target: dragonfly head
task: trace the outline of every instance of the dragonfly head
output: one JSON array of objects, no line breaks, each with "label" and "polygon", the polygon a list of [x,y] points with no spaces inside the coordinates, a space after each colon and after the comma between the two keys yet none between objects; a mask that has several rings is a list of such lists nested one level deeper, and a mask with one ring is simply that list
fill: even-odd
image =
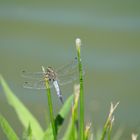
[{"label": "dragonfly head", "polygon": [[48,66],[50,67],[47,67],[47,72],[53,72],[54,71],[52,67]]}]

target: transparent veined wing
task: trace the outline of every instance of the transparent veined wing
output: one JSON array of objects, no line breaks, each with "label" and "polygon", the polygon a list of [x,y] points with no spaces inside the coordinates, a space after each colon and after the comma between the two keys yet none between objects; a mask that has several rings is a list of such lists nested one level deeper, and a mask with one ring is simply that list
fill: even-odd
[{"label": "transparent veined wing", "polygon": [[[76,69],[78,63],[77,62],[77,58],[75,58],[72,62],[66,65],[63,65],[63,66],[56,70],[56,74],[60,76],[64,76],[68,74],[69,73],[70,73]],[[23,78],[34,79],[41,79],[45,76],[44,75],[43,71],[35,72],[29,72],[25,70],[23,70],[21,75]],[[45,69],[47,69],[46,67]]]},{"label": "transparent veined wing", "polygon": [[[46,89],[45,81],[43,80],[31,80],[33,81],[28,81],[24,82],[23,86],[24,88],[35,89]],[[54,85],[52,84],[54,83],[50,82],[50,88]]]},{"label": "transparent veined wing", "polygon": [[76,56],[75,59],[71,62],[68,64],[62,66],[56,70],[57,75],[60,76],[65,76],[76,71],[78,67],[78,63],[77,58]]},{"label": "transparent veined wing", "polygon": [[[70,63],[61,67],[56,71],[57,75],[57,79],[60,85],[65,85],[70,83],[79,78],[79,73],[78,64],[78,60],[76,56],[75,59]],[[85,71],[83,71],[83,76],[85,73]]]},{"label": "transparent veined wing", "polygon": [[75,59],[71,62],[68,64],[63,66],[56,70],[57,77],[57,81],[58,81],[60,85],[65,85],[70,83],[78,78],[78,62],[76,56]]},{"label": "transparent veined wing", "polygon": [[[78,62],[76,57],[72,62],[68,64],[61,67],[55,71],[56,73],[56,79],[60,85],[64,85],[70,83],[78,78],[79,74],[78,73]],[[44,77],[44,73],[42,71],[38,72],[32,72],[22,71],[22,77],[29,79],[24,83],[24,87],[26,88],[39,89],[43,89],[47,88],[45,86]],[[51,87],[52,87],[52,83],[50,82]],[[31,81],[28,81],[29,80]]]},{"label": "transparent veined wing", "polygon": [[[72,69],[74,70],[64,75],[58,75],[58,78],[57,76],[58,80],[57,78],[58,81],[60,85],[65,85],[71,83],[76,80],[79,79],[79,72],[78,67],[74,69]],[[83,76],[85,73],[85,71],[83,71]]]},{"label": "transparent veined wing", "polygon": [[41,79],[39,80],[43,79],[44,75],[44,73],[42,71],[38,72],[30,72],[23,70],[21,75],[23,78],[34,79]]},{"label": "transparent veined wing", "polygon": [[70,73],[65,75],[61,75],[59,76],[58,74],[57,80],[60,85],[65,85],[70,83],[77,79],[78,79],[78,72],[72,72],[74,73]]}]

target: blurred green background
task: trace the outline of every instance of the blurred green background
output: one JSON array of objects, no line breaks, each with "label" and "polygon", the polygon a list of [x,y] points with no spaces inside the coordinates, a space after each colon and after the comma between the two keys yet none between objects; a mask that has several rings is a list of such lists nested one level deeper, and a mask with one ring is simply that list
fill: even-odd
[{"label": "blurred green background", "polygon": [[[44,90],[34,90],[24,89],[22,86],[24,80],[21,76],[21,70],[36,71],[40,71],[42,66],[50,66],[58,67],[71,61],[76,55],[75,44],[75,40],[78,36],[82,41],[82,57],[83,63],[86,73],[84,79],[86,122],[92,121],[95,130],[101,128],[104,123],[108,113],[111,101],[115,103],[120,100],[120,104],[115,113],[115,119],[114,132],[118,130],[118,129],[123,131],[123,139],[127,139],[130,138],[131,132],[140,133],[140,83],[140,0],[123,0],[111,1],[107,0],[103,1],[63,1],[43,1],[29,0],[20,1],[0,0],[0,72],[4,77],[14,92],[24,103],[37,118],[41,123],[42,127],[46,128],[46,120],[48,120],[47,105],[46,95]],[[7,103],[1,87],[0,88],[0,111],[6,118],[17,132],[21,136],[21,129],[23,129],[14,111]],[[65,99],[72,93],[74,83],[61,87],[63,95]],[[54,105],[56,113],[57,113],[61,106],[53,88],[53,95]],[[5,139],[4,135],[0,128],[0,139]]]}]

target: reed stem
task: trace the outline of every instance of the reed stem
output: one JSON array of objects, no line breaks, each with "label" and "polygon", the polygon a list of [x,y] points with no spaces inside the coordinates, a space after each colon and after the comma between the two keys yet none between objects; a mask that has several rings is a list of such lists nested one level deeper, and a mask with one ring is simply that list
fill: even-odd
[{"label": "reed stem", "polygon": [[[46,88],[47,97],[48,101],[49,113],[51,122],[52,128],[54,139],[55,140],[57,140],[57,135],[56,131],[55,122],[53,111],[53,106],[51,97],[51,93],[50,86],[48,78],[43,79],[45,80]],[[44,73],[45,74],[46,73],[44,68],[42,65],[42,70]]]},{"label": "reed stem", "polygon": [[80,39],[76,39],[76,44],[77,54],[78,60],[79,74],[80,88],[80,140],[84,140],[84,100],[83,85],[83,72],[82,68],[81,55],[81,40]]}]

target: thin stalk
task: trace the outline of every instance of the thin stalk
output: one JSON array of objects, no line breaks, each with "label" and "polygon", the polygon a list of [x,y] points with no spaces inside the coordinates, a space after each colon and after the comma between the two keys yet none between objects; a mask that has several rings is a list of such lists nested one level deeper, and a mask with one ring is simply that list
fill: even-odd
[{"label": "thin stalk", "polygon": [[104,126],[103,131],[101,138],[101,140],[104,140],[107,132],[109,121],[110,121],[109,118],[108,118]]},{"label": "thin stalk", "polygon": [[[54,118],[53,109],[52,101],[51,96],[50,88],[47,88],[47,93],[48,101],[49,111],[51,123],[54,137],[54,140],[56,140],[56,131]],[[47,80],[46,82],[46,86],[48,84]]]},{"label": "thin stalk", "polygon": [[73,105],[72,110],[72,140],[75,140],[75,130],[76,132],[75,125],[75,119],[76,121],[75,114],[75,107]]},{"label": "thin stalk", "polygon": [[87,124],[85,128],[84,139],[87,140],[89,139],[90,132],[91,124],[90,122],[89,124]]},{"label": "thin stalk", "polygon": [[79,85],[75,85],[74,90],[74,96],[75,94],[74,99],[74,103],[72,109],[72,139],[75,140],[77,139],[77,131],[78,127],[77,129],[78,125],[77,127],[78,119],[78,108],[79,94]]},{"label": "thin stalk", "polygon": [[[50,86],[48,78],[45,77],[46,90],[47,92],[46,91],[47,95],[49,109],[49,113],[51,122],[52,128],[54,139],[55,140],[57,140],[57,136],[56,132],[55,121],[53,111],[53,106],[51,96]],[[44,73],[45,75],[46,73],[44,68],[42,65],[42,70]]]},{"label": "thin stalk", "polygon": [[111,136],[112,128],[114,120],[114,116],[112,116],[110,122],[108,135],[108,140],[111,140]]},{"label": "thin stalk", "polygon": [[111,140],[111,136],[112,128],[112,123],[109,128],[108,136],[108,140]]},{"label": "thin stalk", "polygon": [[111,129],[112,131],[112,125],[114,121],[114,117],[113,114],[115,110],[119,104],[119,102],[117,102],[114,106],[112,102],[111,104],[110,111],[108,117],[104,126],[101,138],[101,140],[104,140],[107,132],[109,129],[110,133],[109,131],[109,135],[108,139],[110,139]]},{"label": "thin stalk", "polygon": [[76,39],[76,45],[78,60],[79,73],[80,87],[80,140],[84,140],[84,100],[83,85],[83,72],[82,68],[81,55],[81,40],[80,39]]}]

